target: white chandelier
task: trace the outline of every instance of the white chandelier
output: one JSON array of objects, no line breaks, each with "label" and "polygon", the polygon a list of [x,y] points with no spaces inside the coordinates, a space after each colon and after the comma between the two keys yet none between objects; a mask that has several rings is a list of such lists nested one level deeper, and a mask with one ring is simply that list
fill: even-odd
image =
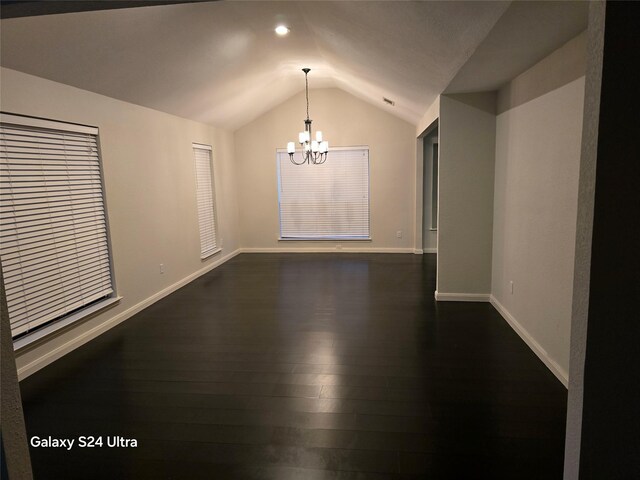
[{"label": "white chandelier", "polygon": [[305,130],[299,133],[299,142],[302,148],[302,161],[298,163],[294,160],[295,148],[295,142],[288,142],[287,147],[291,162],[297,165],[301,165],[305,163],[314,164],[321,164],[326,161],[328,152],[328,141],[324,140],[321,131],[316,132],[315,140],[312,140],[312,132],[311,125],[312,121],[309,117],[309,104],[308,81],[307,76],[310,70],[309,68],[303,68],[302,70],[305,74],[306,101],[307,111],[307,116],[305,122]]}]

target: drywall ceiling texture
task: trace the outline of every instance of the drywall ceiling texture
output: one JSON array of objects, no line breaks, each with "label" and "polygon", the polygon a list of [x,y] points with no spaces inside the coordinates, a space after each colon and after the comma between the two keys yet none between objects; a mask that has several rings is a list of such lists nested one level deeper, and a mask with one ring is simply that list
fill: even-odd
[{"label": "drywall ceiling texture", "polygon": [[444,93],[462,93],[478,91],[491,91],[496,90],[535,64],[587,28],[589,2],[583,1],[514,1],[463,67],[457,73],[446,89]]},{"label": "drywall ceiling texture", "polygon": [[[3,66],[186,118],[235,130],[305,88],[300,68],[311,67],[310,81],[313,88],[336,86],[358,97],[383,108],[415,125],[489,32],[510,2],[247,2],[242,1],[160,6],[1,20],[1,61]],[[279,22],[290,26],[291,34],[279,39],[272,30]],[[385,106],[382,96],[395,100],[395,107]]]}]

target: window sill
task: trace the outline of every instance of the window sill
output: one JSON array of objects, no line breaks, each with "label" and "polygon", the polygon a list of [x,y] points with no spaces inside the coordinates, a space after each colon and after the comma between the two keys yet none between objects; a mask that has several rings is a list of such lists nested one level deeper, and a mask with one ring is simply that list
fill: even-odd
[{"label": "window sill", "polygon": [[291,241],[316,242],[338,242],[342,241],[355,242],[359,241],[364,242],[371,242],[373,238],[369,237],[332,237],[310,238],[289,238],[291,237],[283,238],[281,237],[277,240],[287,242]]},{"label": "window sill", "polygon": [[222,251],[222,248],[217,248],[217,249],[202,256],[201,255],[201,260],[205,260]]},{"label": "window sill", "polygon": [[84,318],[100,312],[120,302],[122,297],[118,296],[103,300],[60,320],[54,322],[44,327],[22,337],[15,341],[13,345],[15,352],[55,332]]}]

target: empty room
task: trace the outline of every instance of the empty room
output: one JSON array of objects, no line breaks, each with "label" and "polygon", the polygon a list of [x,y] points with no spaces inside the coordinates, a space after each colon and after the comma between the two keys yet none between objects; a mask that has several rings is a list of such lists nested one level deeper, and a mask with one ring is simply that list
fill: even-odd
[{"label": "empty room", "polygon": [[0,248],[2,299],[2,478],[20,479],[621,479],[639,476],[638,322],[637,195],[638,168],[637,75],[632,68],[640,52],[636,29],[640,8],[632,3],[565,1],[123,1],[75,2],[2,1],[0,75]]}]

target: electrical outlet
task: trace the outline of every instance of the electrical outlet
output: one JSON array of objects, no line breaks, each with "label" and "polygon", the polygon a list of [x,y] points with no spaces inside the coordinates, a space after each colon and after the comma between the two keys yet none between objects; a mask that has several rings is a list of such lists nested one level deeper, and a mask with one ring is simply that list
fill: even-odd
[{"label": "electrical outlet", "polygon": [[513,294],[514,292],[514,282],[512,281],[510,281],[510,293]]},{"label": "electrical outlet", "polygon": [[164,264],[160,264],[159,267],[159,272],[160,274],[164,274]]},{"label": "electrical outlet", "polygon": [[402,230],[398,230],[396,233],[396,237],[398,238],[402,238]]}]

